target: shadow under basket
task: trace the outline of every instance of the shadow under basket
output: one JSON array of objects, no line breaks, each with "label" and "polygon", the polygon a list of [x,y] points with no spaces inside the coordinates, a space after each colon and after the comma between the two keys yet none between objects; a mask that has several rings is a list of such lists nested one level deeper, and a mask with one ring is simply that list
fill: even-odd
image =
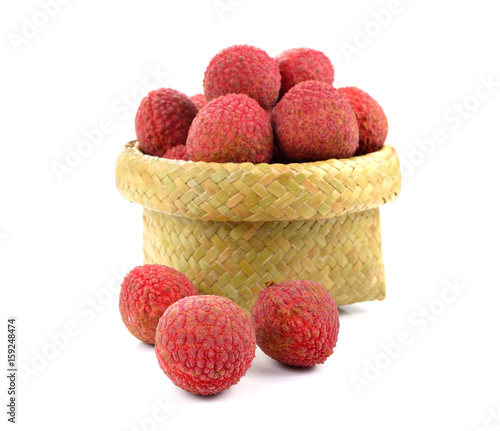
[{"label": "shadow under basket", "polygon": [[381,243],[379,206],[396,199],[399,193],[401,178],[398,158],[394,149],[386,145],[379,151],[362,156],[307,163],[273,164],[187,162],[143,155],[135,141],[126,145],[116,161],[116,187],[126,199],[141,204],[144,209],[144,263],[162,264],[175,268],[191,279],[200,294],[214,294],[228,297],[250,312],[260,290],[269,282],[277,283],[294,279],[304,279],[318,281],[331,293],[339,305],[371,300],[382,300],[385,296],[385,279]]}]

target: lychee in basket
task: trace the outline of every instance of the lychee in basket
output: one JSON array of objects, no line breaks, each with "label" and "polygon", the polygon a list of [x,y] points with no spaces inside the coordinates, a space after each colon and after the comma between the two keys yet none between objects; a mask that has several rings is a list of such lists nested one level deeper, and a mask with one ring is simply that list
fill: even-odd
[{"label": "lychee in basket", "polygon": [[320,282],[334,297],[338,305],[385,298],[385,281],[381,242],[379,206],[397,198],[401,181],[399,163],[395,150],[386,144],[380,151],[361,156],[306,163],[271,164],[186,162],[143,155],[134,141],[126,145],[116,161],[116,186],[124,197],[143,206],[144,236],[144,263],[162,264],[176,268],[191,279],[201,294],[215,294],[229,297],[249,312],[260,290],[269,282],[277,283],[293,279],[306,279]]}]

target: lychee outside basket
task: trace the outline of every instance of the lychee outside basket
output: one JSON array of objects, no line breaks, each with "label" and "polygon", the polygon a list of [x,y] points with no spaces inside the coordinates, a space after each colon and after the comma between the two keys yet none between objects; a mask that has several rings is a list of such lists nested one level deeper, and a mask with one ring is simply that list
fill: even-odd
[{"label": "lychee outside basket", "polygon": [[174,267],[191,279],[201,294],[215,294],[229,297],[249,312],[260,290],[270,281],[279,282],[294,279],[317,280],[333,295],[339,305],[385,298],[385,280],[381,244],[379,206],[396,199],[400,190],[400,168],[395,150],[387,145],[378,151],[364,156],[307,163],[273,164],[184,162],[147,156],[139,150],[136,142],[130,142],[119,155],[116,167],[116,186],[124,198],[143,205],[144,235],[144,263],[156,263]]}]

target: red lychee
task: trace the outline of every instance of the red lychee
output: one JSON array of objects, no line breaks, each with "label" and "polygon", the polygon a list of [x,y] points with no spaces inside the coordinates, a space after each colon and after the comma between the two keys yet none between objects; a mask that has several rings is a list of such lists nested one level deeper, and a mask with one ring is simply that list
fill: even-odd
[{"label": "red lychee", "polygon": [[198,109],[192,100],[184,94],[174,89],[165,89],[161,89],[152,91],[142,100],[136,115],[135,122],[135,127],[140,149],[144,153],[149,155],[161,157],[169,149],[175,146],[185,144],[189,128],[198,111]]},{"label": "red lychee", "polygon": [[128,273],[122,282],[119,301],[119,309],[124,323],[133,336],[146,343],[154,345],[156,328],[159,320],[168,306],[184,297],[197,294],[196,289],[189,279],[177,270],[161,265],[149,265],[138,266]]},{"label": "red lychee", "polygon": [[179,145],[169,149],[163,156],[164,157],[162,158],[188,161],[189,159],[187,155],[187,149],[186,145]]},{"label": "red lychee", "polygon": [[194,120],[188,134],[187,143],[187,154],[189,159],[194,161],[217,162],[221,163],[228,162],[246,162],[259,163],[271,161],[273,150],[273,132],[270,122],[269,114],[261,108],[255,100],[243,94],[229,94],[215,99],[202,108]]},{"label": "red lychee", "polygon": [[294,86],[300,82],[311,80],[321,81],[331,85],[334,80],[334,68],[329,58],[323,52],[308,48],[297,48],[287,50],[275,57],[275,61],[278,63],[281,75],[281,81],[280,98]]},{"label": "red lychee", "polygon": [[337,306],[333,298],[323,286],[316,282],[304,280],[295,280],[266,287],[260,292],[251,312],[251,319],[255,329],[257,345],[270,357],[284,364],[303,367],[324,363],[332,353],[337,341],[339,328],[339,318]]},{"label": "red lychee", "polygon": [[218,393],[237,383],[249,368],[255,355],[256,346],[254,329],[249,318],[237,304],[226,298],[213,295],[200,295],[182,299],[170,306],[161,318],[158,325],[155,350],[160,367],[176,386],[195,394],[208,395]]},{"label": "red lychee", "polygon": [[359,129],[359,146],[355,154],[356,156],[366,154],[381,149],[385,142],[388,132],[388,123],[387,118],[381,106],[370,95],[356,87],[345,87],[337,89],[350,104],[356,116]]},{"label": "red lychee", "polygon": [[190,99],[194,102],[198,109],[200,109],[207,104],[207,101],[205,95],[200,93],[190,97]]},{"label": "red lychee", "polygon": [[286,93],[273,109],[272,114],[272,122],[278,147],[285,158],[292,162],[318,161],[333,158],[345,158],[353,156],[358,146],[358,127],[355,115],[351,107],[338,91],[329,84],[318,81],[305,81],[296,85]]},{"label": "red lychee", "polygon": [[220,96],[232,93],[239,94],[245,94],[256,100],[266,110],[271,109],[278,99],[281,79],[277,63],[264,51],[256,47],[245,45],[235,45],[221,51],[212,58],[205,72],[204,79],[204,92],[208,102]]}]

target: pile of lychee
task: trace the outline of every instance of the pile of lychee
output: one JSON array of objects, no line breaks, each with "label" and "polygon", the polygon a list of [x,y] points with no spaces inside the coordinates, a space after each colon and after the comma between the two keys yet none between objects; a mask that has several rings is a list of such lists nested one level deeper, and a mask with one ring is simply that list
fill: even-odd
[{"label": "pile of lychee", "polygon": [[189,279],[177,270],[161,265],[148,264],[134,268],[125,278],[121,286],[119,307],[122,319],[131,334],[143,342],[155,345],[156,356],[161,368],[176,386],[195,394],[208,395],[215,394],[229,388],[240,380],[251,366],[258,345],[266,355],[284,364],[300,367],[306,367],[324,363],[332,353],[337,341],[339,326],[339,315],[335,301],[322,285],[314,281],[298,280],[266,285],[260,292],[249,317],[242,308],[230,299],[215,295],[198,295],[195,287]]},{"label": "pile of lychee", "polygon": [[221,51],[212,58],[205,72],[203,83],[204,93],[190,97],[177,90],[164,88],[151,91],[141,102],[135,120],[135,127],[140,150],[145,154],[170,159],[224,163],[228,162],[275,163],[308,162],[364,155],[382,149],[388,132],[387,117],[377,101],[365,92],[355,87],[334,88],[334,68],[329,58],[322,52],[307,48],[289,49],[273,58],[261,49],[246,45],[235,45]]},{"label": "pile of lychee", "polygon": [[[308,162],[364,155],[382,149],[388,132],[387,119],[381,107],[370,95],[355,87],[334,88],[334,66],[323,52],[307,48],[290,49],[273,58],[261,49],[246,45],[236,45],[223,50],[213,57],[204,74],[204,93],[189,97],[178,90],[161,88],[150,92],[141,102],[135,120],[139,148],[144,154],[162,158],[198,162],[237,163],[279,163]],[[191,281],[177,270],[161,265],[145,265],[134,268],[123,280],[120,296],[120,312],[125,325],[134,336],[145,343],[154,344],[159,365],[174,384],[192,393],[204,395],[215,394],[237,383],[249,368],[255,356],[256,344],[267,355],[285,365],[304,367],[324,363],[336,345],[339,327],[339,317],[335,300],[318,282],[297,280],[263,286],[252,309],[250,318],[239,305],[227,298],[215,295],[199,295]]]}]

